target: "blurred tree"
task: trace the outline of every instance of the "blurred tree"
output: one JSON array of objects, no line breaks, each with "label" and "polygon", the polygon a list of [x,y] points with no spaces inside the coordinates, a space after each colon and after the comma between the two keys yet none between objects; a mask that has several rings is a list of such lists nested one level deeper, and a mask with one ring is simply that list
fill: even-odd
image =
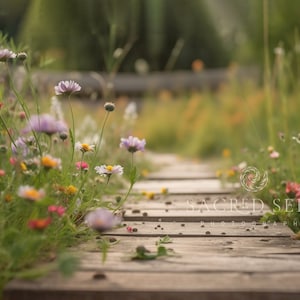
[{"label": "blurred tree", "polygon": [[20,24],[22,20],[23,14],[24,11],[28,2],[28,0],[1,0],[0,3],[0,30],[11,36],[15,36],[17,33],[19,29]]},{"label": "blurred tree", "polygon": [[42,55],[55,57],[57,63],[54,67],[85,69],[110,70],[113,66],[113,55],[116,48],[132,47],[122,63],[122,70],[133,71],[134,62],[141,57],[148,62],[152,70],[163,70],[178,39],[183,40],[184,46],[181,53],[178,53],[176,68],[185,69],[190,68],[193,59],[198,58],[205,60],[205,64],[210,67],[225,65],[228,61],[228,56],[206,10],[202,0],[191,1],[177,0],[90,0],[83,1],[77,0],[69,1],[51,0],[31,0],[20,35],[20,39],[25,41],[35,51],[39,51]]},{"label": "blurred tree", "polygon": [[[115,69],[120,65],[115,56],[124,56],[121,66],[121,71],[134,71],[135,62],[141,58],[149,64],[150,70],[179,69],[190,69],[192,61],[199,58],[204,61],[206,67],[219,67],[226,66],[232,59],[242,63],[256,63],[262,61],[263,53],[263,19],[262,0],[121,0],[73,0],[69,1],[53,0],[0,0],[0,30],[14,37],[18,37],[19,41],[27,43],[34,53],[52,68],[59,68],[89,70],[110,70]],[[269,32],[270,53],[281,42],[288,48],[294,47],[295,35],[300,25],[300,17],[299,0],[268,0]]]}]

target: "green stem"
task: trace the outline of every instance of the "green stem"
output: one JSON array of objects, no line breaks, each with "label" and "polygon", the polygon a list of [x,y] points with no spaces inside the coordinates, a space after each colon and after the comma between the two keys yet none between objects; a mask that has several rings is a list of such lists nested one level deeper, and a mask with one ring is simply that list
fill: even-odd
[{"label": "green stem", "polygon": [[71,114],[72,124],[72,130],[71,135],[72,135],[71,139],[72,147],[71,162],[73,162],[75,149],[75,124],[74,115],[71,103],[71,101],[70,96],[72,95],[69,95],[68,100],[68,102]]},{"label": "green stem", "polygon": [[270,81],[271,77],[270,70],[269,45],[269,39],[268,41],[269,36],[268,23],[269,23],[268,16],[268,0],[264,0],[263,3],[263,26],[264,48],[264,87],[267,106],[267,122],[269,137],[269,143],[270,145],[274,145],[274,141],[273,118],[273,106],[271,96],[271,92]]}]

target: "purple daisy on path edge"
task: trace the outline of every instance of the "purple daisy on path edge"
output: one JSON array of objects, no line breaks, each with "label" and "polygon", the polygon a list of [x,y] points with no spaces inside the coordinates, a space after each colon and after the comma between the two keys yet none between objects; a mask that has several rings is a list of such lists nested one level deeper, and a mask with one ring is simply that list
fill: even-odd
[{"label": "purple daisy on path edge", "polygon": [[78,92],[81,90],[81,86],[76,82],[72,80],[67,80],[69,81],[61,81],[54,87],[56,96],[57,95],[62,95],[64,94],[69,95],[73,93]]},{"label": "purple daisy on path edge", "polygon": [[87,225],[89,227],[100,232],[102,232],[107,231],[120,224],[122,220],[123,219],[119,216],[114,214],[109,210],[105,208],[98,208],[90,212],[89,211],[85,217],[85,222]]},{"label": "purple daisy on path edge", "polygon": [[57,133],[65,132],[69,131],[67,126],[64,122],[60,120],[56,120],[52,115],[48,114],[42,114],[40,115],[32,115],[28,122],[28,125],[24,128],[22,132],[25,134],[31,131],[33,131],[43,133],[50,135]]},{"label": "purple daisy on path edge", "polygon": [[123,148],[127,149],[129,152],[133,153],[139,151],[144,151],[145,149],[146,142],[145,139],[140,140],[139,138],[131,136],[127,137],[129,138],[121,138],[121,140],[120,147]]}]

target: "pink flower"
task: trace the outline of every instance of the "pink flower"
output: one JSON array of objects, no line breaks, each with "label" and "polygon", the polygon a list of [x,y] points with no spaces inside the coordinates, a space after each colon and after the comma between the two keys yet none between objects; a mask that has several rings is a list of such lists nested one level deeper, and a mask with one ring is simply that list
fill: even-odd
[{"label": "pink flower", "polygon": [[72,80],[68,80],[70,81],[60,81],[57,86],[54,87],[56,95],[63,95],[61,94],[69,95],[75,92],[79,92],[81,90],[81,86],[79,84]]},{"label": "pink flower", "polygon": [[75,163],[75,165],[78,170],[82,170],[87,171],[89,168],[89,166],[87,162],[83,161],[79,161]]},{"label": "pink flower", "polygon": [[57,213],[58,216],[63,216],[66,210],[65,207],[61,206],[52,205],[48,206],[48,212],[51,213]]},{"label": "pink flower", "polygon": [[120,148],[121,147],[122,149],[122,147],[126,149],[130,152],[133,153],[139,151],[144,151],[145,149],[146,142],[145,139],[140,140],[139,138],[131,136],[127,137],[129,138],[121,138]]},{"label": "pink flower", "polygon": [[285,190],[286,194],[290,197],[295,197],[297,193],[299,196],[300,190],[300,184],[295,182],[287,182],[286,184],[286,188]]},{"label": "pink flower", "polygon": [[0,62],[4,62],[9,60],[12,59],[16,58],[17,54],[12,51],[8,49],[0,49]]},{"label": "pink flower", "polygon": [[5,170],[1,169],[0,170],[0,176],[5,176],[6,172],[5,174]]},{"label": "pink flower", "polygon": [[270,154],[270,158],[275,159],[279,158],[280,155],[279,152],[278,152],[274,150],[274,152],[273,150]]}]

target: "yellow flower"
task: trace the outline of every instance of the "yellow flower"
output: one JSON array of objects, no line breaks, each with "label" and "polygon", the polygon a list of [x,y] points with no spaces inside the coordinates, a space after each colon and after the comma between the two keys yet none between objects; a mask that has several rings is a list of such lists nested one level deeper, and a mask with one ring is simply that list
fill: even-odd
[{"label": "yellow flower", "polygon": [[231,152],[230,149],[226,148],[224,149],[223,149],[222,153],[222,157],[227,158],[231,156]]},{"label": "yellow flower", "polygon": [[148,192],[147,191],[146,196],[149,200],[153,200],[155,196],[155,193],[153,192]]},{"label": "yellow flower", "polygon": [[66,186],[65,193],[68,195],[72,195],[76,194],[78,190],[75,186],[71,185],[70,184],[67,188]]},{"label": "yellow flower", "polygon": [[44,166],[46,168],[56,168],[60,169],[61,167],[61,160],[56,158],[51,157],[50,155],[47,155],[41,158],[41,162],[42,166]]},{"label": "yellow flower", "polygon": [[231,169],[227,170],[227,176],[229,177],[233,177],[235,175],[235,171]]},{"label": "yellow flower", "polygon": [[25,163],[23,162],[21,162],[20,165],[20,167],[23,172],[27,171],[27,167]]},{"label": "yellow flower", "polygon": [[161,189],[161,194],[165,194],[164,195],[168,194],[168,188],[164,187],[163,187]]},{"label": "yellow flower", "polygon": [[221,170],[217,170],[216,173],[216,177],[221,177],[223,173],[223,171]]}]

